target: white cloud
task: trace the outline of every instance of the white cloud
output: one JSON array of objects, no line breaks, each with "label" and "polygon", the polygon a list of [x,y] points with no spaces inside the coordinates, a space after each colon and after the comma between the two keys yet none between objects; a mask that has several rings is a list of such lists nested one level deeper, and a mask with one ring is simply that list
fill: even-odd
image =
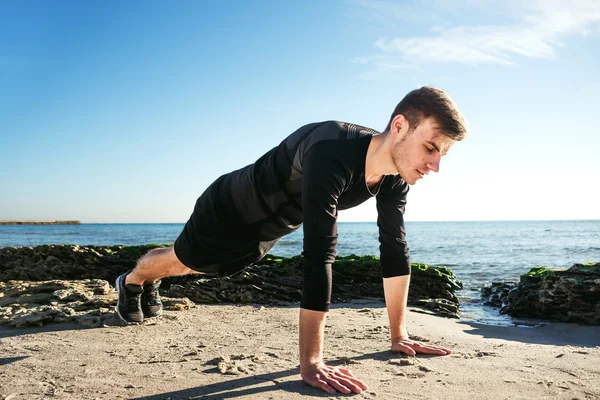
[{"label": "white cloud", "polygon": [[[363,62],[371,65],[381,72],[389,71],[417,63],[454,62],[471,65],[494,64],[509,66],[516,66],[520,57],[537,58],[552,58],[557,56],[557,48],[561,47],[563,39],[571,35],[589,35],[600,32],[600,0],[575,0],[568,2],[557,0],[538,0],[522,3],[510,2],[511,12],[518,20],[505,25],[457,26],[439,26],[434,25],[430,27],[431,36],[411,37],[380,38],[373,44],[379,52],[372,56],[358,58]],[[476,2],[465,0],[460,7],[476,7],[479,13],[483,12],[491,16],[507,15],[506,2],[480,1]],[[390,3],[363,0],[360,4],[372,13],[379,9],[387,11],[388,18],[399,17],[407,9],[405,5],[395,13],[390,11]],[[448,12],[449,4],[443,5],[438,2],[441,12]]]}]

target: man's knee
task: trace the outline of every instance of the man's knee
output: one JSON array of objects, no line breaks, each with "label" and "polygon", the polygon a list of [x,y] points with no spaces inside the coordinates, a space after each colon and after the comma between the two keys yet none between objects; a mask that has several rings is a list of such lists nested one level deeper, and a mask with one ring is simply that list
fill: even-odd
[{"label": "man's knee", "polygon": [[174,257],[176,255],[175,254],[173,250],[173,246],[169,246],[171,247],[160,248],[156,248],[149,251],[145,256],[152,257],[168,257],[171,253]]},{"label": "man's knee", "polygon": [[146,253],[139,259],[138,264],[162,264],[166,263],[171,264],[175,261],[179,262],[173,250],[172,245],[171,247],[161,248],[157,248],[153,249]]},{"label": "man's knee", "polygon": [[164,268],[168,268],[173,273],[178,275],[182,275],[196,273],[201,273],[188,267],[180,261],[175,252],[173,246],[165,248],[158,248],[154,249],[147,253],[149,263],[150,262],[155,262],[161,264]]}]

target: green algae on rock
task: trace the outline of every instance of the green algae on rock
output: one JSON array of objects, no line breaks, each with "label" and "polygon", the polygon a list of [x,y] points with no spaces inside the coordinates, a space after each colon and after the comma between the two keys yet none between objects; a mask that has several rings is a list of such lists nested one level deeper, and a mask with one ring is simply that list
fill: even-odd
[{"label": "green algae on rock", "polygon": [[[21,281],[92,280],[103,280],[112,284],[117,276],[133,268],[140,257],[152,249],[166,246],[154,244],[139,246],[96,246],[54,245],[14,248],[0,248],[0,281],[17,280]],[[160,294],[174,298],[187,298],[197,303],[220,303],[291,304],[300,302],[303,279],[303,256],[281,257],[269,254],[259,262],[229,277],[219,277],[192,275],[164,279]],[[436,315],[458,318],[459,304],[454,291],[463,287],[449,268],[433,267],[423,264],[412,264],[412,273],[409,294],[409,304],[424,307]],[[372,256],[351,256],[337,256],[333,268],[332,302],[341,302],[357,299],[375,298],[383,300],[383,289],[379,258]],[[39,306],[52,304],[34,303]],[[48,298],[50,302],[57,300]]]},{"label": "green algae on rock", "polygon": [[10,247],[0,248],[0,281],[17,280],[26,280],[37,281],[61,279],[69,280],[78,279],[104,279],[112,282],[120,274],[135,267],[137,260],[143,255],[154,248],[165,247],[165,245],[151,244],[136,246],[90,246],[68,245],[47,245],[28,247]]},{"label": "green algae on rock", "polygon": [[521,274],[519,283],[493,283],[492,287],[481,290],[487,304],[501,306],[500,313],[516,317],[526,317],[565,322],[575,322],[585,324],[600,325],[600,263],[587,263],[583,264],[576,264],[568,269],[551,269],[543,267],[533,267],[527,274]]},{"label": "green algae on rock", "polygon": [[541,266],[537,266],[532,268],[525,274],[521,274],[520,277],[521,282],[530,282],[535,283],[550,277],[554,276],[556,270]]}]

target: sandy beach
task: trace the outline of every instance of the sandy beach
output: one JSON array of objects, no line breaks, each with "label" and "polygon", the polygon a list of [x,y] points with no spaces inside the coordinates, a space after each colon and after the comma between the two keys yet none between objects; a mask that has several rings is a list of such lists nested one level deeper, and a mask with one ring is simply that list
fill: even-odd
[{"label": "sandy beach", "polygon": [[345,365],[368,384],[369,389],[361,394],[332,396],[304,384],[299,377],[297,350],[297,307],[201,305],[184,312],[167,312],[161,317],[133,326],[114,326],[86,329],[76,325],[57,324],[38,328],[0,328],[0,398],[5,400],[53,398],[62,399],[278,399],[354,397],[368,399],[557,399],[600,399],[600,327],[553,323],[533,328],[489,326],[428,315],[413,307],[408,317],[410,335],[452,348],[453,355],[438,357],[424,356],[410,357],[390,352],[387,316],[382,303],[365,301],[334,305],[329,315],[326,331],[325,360],[336,365]]}]

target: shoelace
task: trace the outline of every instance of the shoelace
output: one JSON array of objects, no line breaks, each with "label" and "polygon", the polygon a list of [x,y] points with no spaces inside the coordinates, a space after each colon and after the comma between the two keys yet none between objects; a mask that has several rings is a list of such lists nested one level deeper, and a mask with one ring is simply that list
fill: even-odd
[{"label": "shoelace", "polygon": [[140,305],[140,302],[141,294],[131,294],[127,296],[126,297],[126,301],[127,309],[131,311],[135,311],[139,309]]}]

